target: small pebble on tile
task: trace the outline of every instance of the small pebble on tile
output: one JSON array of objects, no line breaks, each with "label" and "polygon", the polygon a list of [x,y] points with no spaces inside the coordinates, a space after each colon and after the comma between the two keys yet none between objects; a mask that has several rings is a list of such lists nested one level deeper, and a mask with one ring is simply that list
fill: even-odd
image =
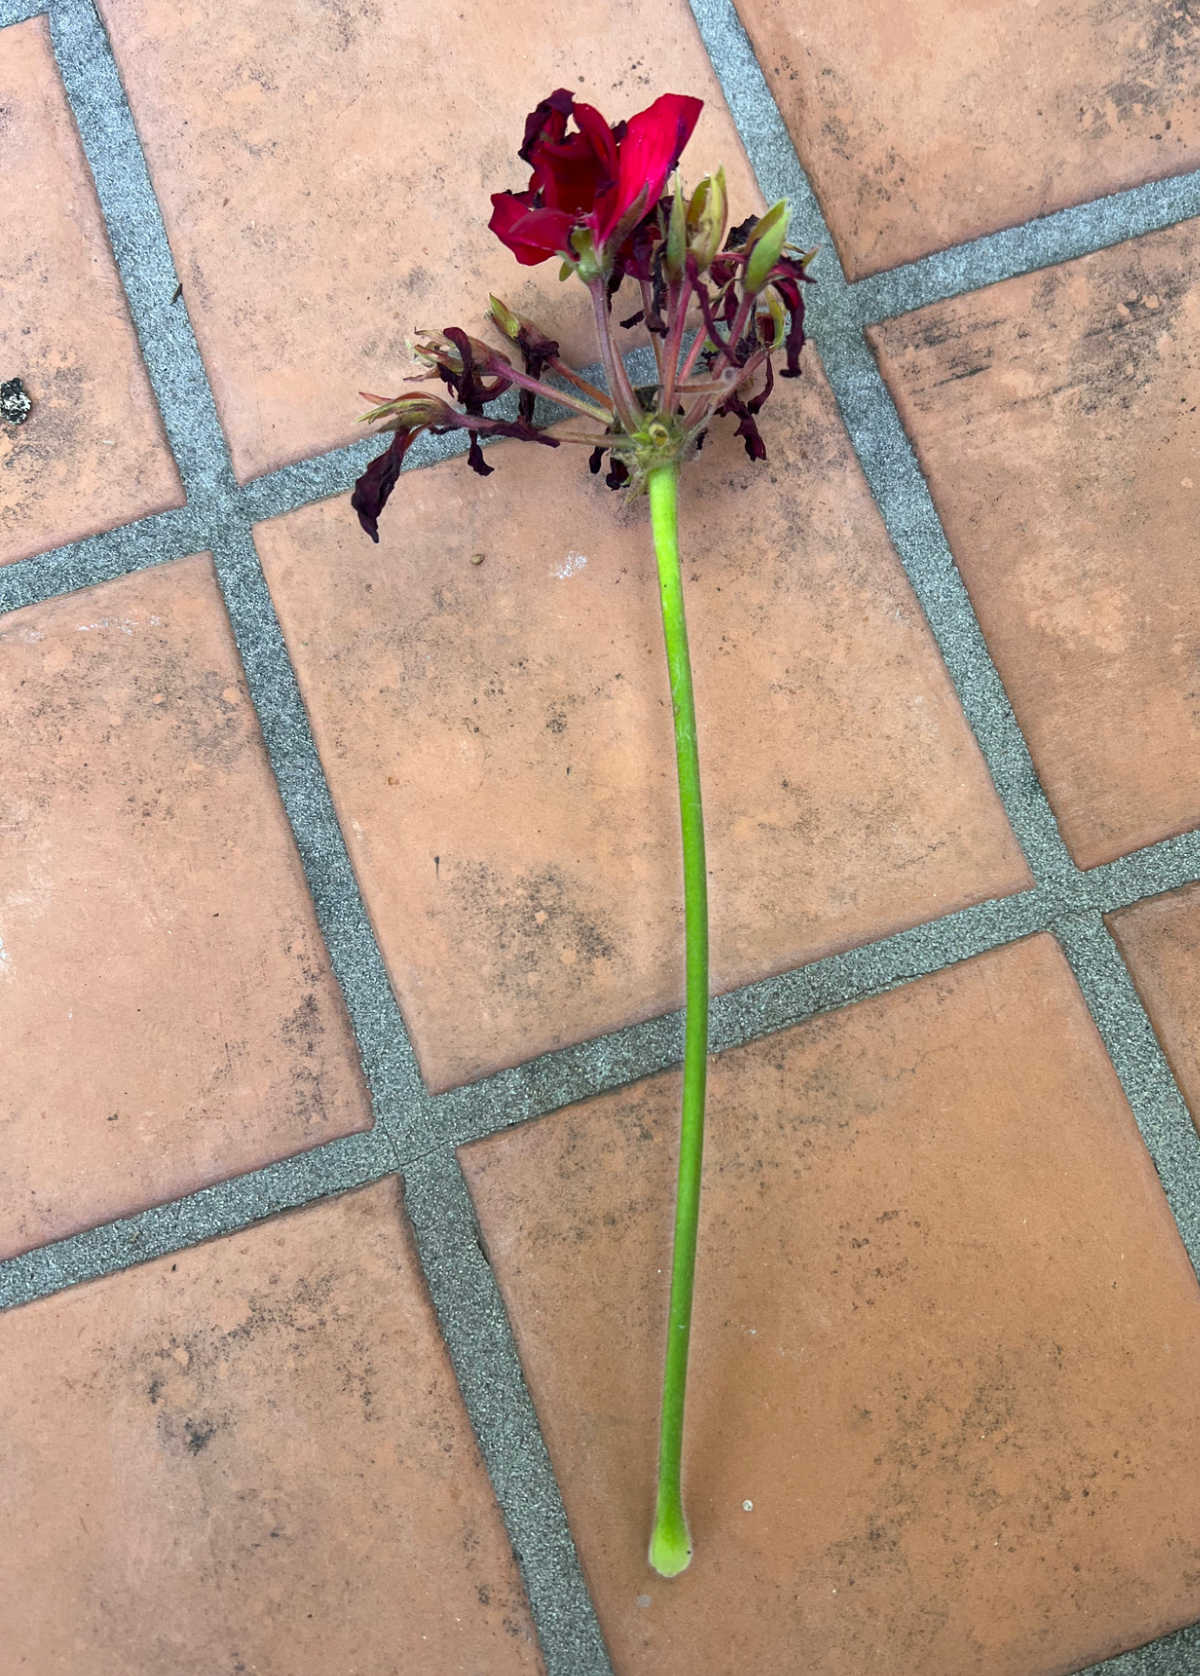
[{"label": "small pebble on tile", "polygon": [[27,419],[32,408],[32,402],[19,377],[0,383],[0,416],[14,425],[23,424]]}]

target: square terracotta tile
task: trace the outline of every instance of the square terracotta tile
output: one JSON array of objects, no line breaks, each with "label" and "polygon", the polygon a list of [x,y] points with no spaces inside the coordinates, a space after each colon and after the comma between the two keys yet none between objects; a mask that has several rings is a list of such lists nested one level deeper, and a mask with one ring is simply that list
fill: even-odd
[{"label": "square terracotta tile", "polygon": [[890,0],[870,0],[853,7],[797,7],[784,0],[738,0],[738,10],[818,197],[848,277],[856,279],[957,243],[1126,188],[1200,167],[1200,88],[1194,72],[1200,32],[1187,0],[1126,4],[1119,0],[1061,0],[1053,6],[966,6],[943,0],[898,7]]},{"label": "square terracotta tile", "polygon": [[515,1564],[425,1293],[393,1179],[36,1303],[0,1318],[3,1544],[0,1548],[0,1610],[9,1668],[40,1676],[86,1670],[88,1676],[194,1676],[242,1672],[263,1676],[534,1676],[542,1669]]},{"label": "square terracotta tile", "polygon": [[524,188],[529,171],[515,156],[528,112],[555,87],[568,86],[616,121],[671,90],[697,94],[708,105],[686,157],[691,179],[725,161],[734,202],[749,214],[761,201],[686,0],[646,8],[635,0],[604,0],[585,9],[548,0],[510,0],[501,16],[482,0],[465,0],[450,12],[357,0],[189,0],[101,0],[100,6],[150,167],[184,293],[240,481],[358,437],[359,389],[391,390],[411,367],[405,341],[422,330],[457,324],[478,335],[493,291],[559,338],[568,357],[593,358],[588,300],[579,286],[559,286],[556,265],[522,269],[487,229],[493,191]]},{"label": "square terracotta tile", "polygon": [[697,1554],[688,1573],[666,1584],[646,1567],[666,1300],[680,1078],[665,1074],[466,1148],[461,1157],[615,1667],[624,1673],[794,1669],[798,1648],[810,1676],[1048,1676],[1077,1669],[1200,1616],[1200,1485],[1186,1467],[1200,1445],[1200,1294],[1147,1153],[1063,956],[1043,935],[721,1056],[712,1065],[684,1483]]},{"label": "square terracotta tile", "polygon": [[1195,583],[1195,533],[1200,480],[1196,379],[1200,358],[1200,298],[1192,279],[1200,252],[1200,223],[1194,222],[914,312],[870,329],[870,337],[927,479],[954,555],[1064,836],[1078,864],[1092,866],[1200,823],[1200,783],[1181,768],[1200,752],[1200,600]]},{"label": "square terracotta tile", "polygon": [[[488,455],[498,468],[484,481],[459,460],[402,475],[374,548],[341,498],[256,526],[255,535],[366,903],[429,1085],[438,1090],[682,1003],[682,886],[672,721],[646,502],[630,507],[586,472],[584,451],[503,444]],[[769,410],[769,467],[750,464],[730,430],[712,437],[683,487],[681,521],[710,859],[713,991],[718,992],[1031,882],[920,611],[885,534],[815,359],[803,379],[784,384]]]},{"label": "square terracotta tile", "polygon": [[1200,1128],[1200,885],[1193,885],[1140,903],[1105,917],[1126,962],[1194,1120]]},{"label": "square terracotta tile", "polygon": [[0,299],[0,384],[19,379],[31,406],[23,424],[0,418],[0,564],[16,560],[183,503],[183,492],[146,373],[90,175],[53,55],[45,16],[0,30]]},{"label": "square terracotta tile", "polygon": [[199,555],[0,616],[0,997],[0,1037],[6,1045],[0,1107],[0,1257],[13,1254],[371,1125],[370,1107],[348,1018],[321,939],[292,836],[270,769],[211,562]]}]

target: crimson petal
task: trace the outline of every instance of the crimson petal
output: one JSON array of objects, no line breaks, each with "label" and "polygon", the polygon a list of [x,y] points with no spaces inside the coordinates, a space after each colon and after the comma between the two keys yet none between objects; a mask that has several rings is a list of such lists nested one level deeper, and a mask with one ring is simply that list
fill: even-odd
[{"label": "crimson petal", "polygon": [[669,175],[676,165],[694,129],[703,105],[701,100],[685,95],[665,94],[630,119],[618,149],[618,176],[616,193],[607,205],[597,230],[598,240],[602,243],[642,195],[647,210],[657,205]]},{"label": "crimson petal", "polygon": [[521,265],[536,265],[555,255],[570,255],[569,236],[575,217],[565,210],[536,208],[530,203],[534,195],[505,192],[492,195],[493,211],[488,227],[512,252]]}]

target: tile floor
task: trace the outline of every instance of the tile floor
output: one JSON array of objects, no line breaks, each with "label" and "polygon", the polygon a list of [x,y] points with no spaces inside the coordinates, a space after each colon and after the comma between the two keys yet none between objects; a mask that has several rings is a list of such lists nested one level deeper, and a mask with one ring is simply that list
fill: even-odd
[{"label": "tile floor", "polygon": [[[0,1647],[25,1676],[585,1676],[800,1671],[816,1676],[1192,1676],[1200,1667],[1200,781],[1200,598],[1196,585],[1200,27],[1185,0],[994,10],[936,4],[803,13],[772,0],[424,7],[359,0],[0,0],[0,384],[20,378],[29,416],[0,425],[0,1516]],[[356,527],[347,492],[377,446],[360,438],[358,390],[396,388],[414,330],[479,317],[492,289],[589,360],[586,312],[548,268],[518,268],[485,229],[489,193],[516,184],[523,116],[553,85],[573,86],[616,118],[673,89],[705,98],[687,173],[725,161],[738,216],[787,194],[802,243],[820,245],[804,374],[766,409],[767,465],[715,435],[686,484],[681,515],[710,849],[714,1055],[686,1473],[698,1558],[672,1585],[644,1565],[668,1257],[681,1032],[681,891],[669,709],[646,519],[562,456],[499,442],[481,481],[448,441],[414,447],[374,548]]]}]

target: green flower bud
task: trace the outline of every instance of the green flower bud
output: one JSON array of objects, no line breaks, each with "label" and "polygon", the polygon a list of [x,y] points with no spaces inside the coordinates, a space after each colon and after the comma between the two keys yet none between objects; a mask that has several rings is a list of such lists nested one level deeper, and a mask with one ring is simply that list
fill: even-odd
[{"label": "green flower bud", "polygon": [[687,209],[688,252],[695,258],[700,275],[705,273],[720,249],[724,237],[727,214],[726,183],[722,166],[714,175],[706,177],[697,185]]},{"label": "green flower bud", "polygon": [[675,284],[682,280],[685,270],[685,258],[688,246],[687,230],[687,215],[678,174],[674,176],[673,195],[666,242],[665,271],[668,282]]},{"label": "green flower bud", "polygon": [[604,268],[597,256],[593,235],[589,228],[582,226],[576,226],[571,233],[571,244],[576,256],[575,268],[585,285],[604,275]]},{"label": "green flower bud", "polygon": [[781,256],[787,235],[790,211],[786,201],[781,200],[762,217],[751,231],[746,243],[748,255],[743,281],[746,291],[752,295],[761,290]]},{"label": "green flower bud", "polygon": [[513,342],[517,340],[521,327],[521,320],[503,302],[493,295],[489,295],[490,317],[502,333]]},{"label": "green flower bud", "polygon": [[[381,420],[389,421],[385,428],[398,431],[415,430],[428,425],[445,423],[456,418],[454,410],[437,396],[424,393],[401,396],[388,400],[361,416],[359,423],[374,423]],[[365,391],[359,393],[371,399]]]}]

